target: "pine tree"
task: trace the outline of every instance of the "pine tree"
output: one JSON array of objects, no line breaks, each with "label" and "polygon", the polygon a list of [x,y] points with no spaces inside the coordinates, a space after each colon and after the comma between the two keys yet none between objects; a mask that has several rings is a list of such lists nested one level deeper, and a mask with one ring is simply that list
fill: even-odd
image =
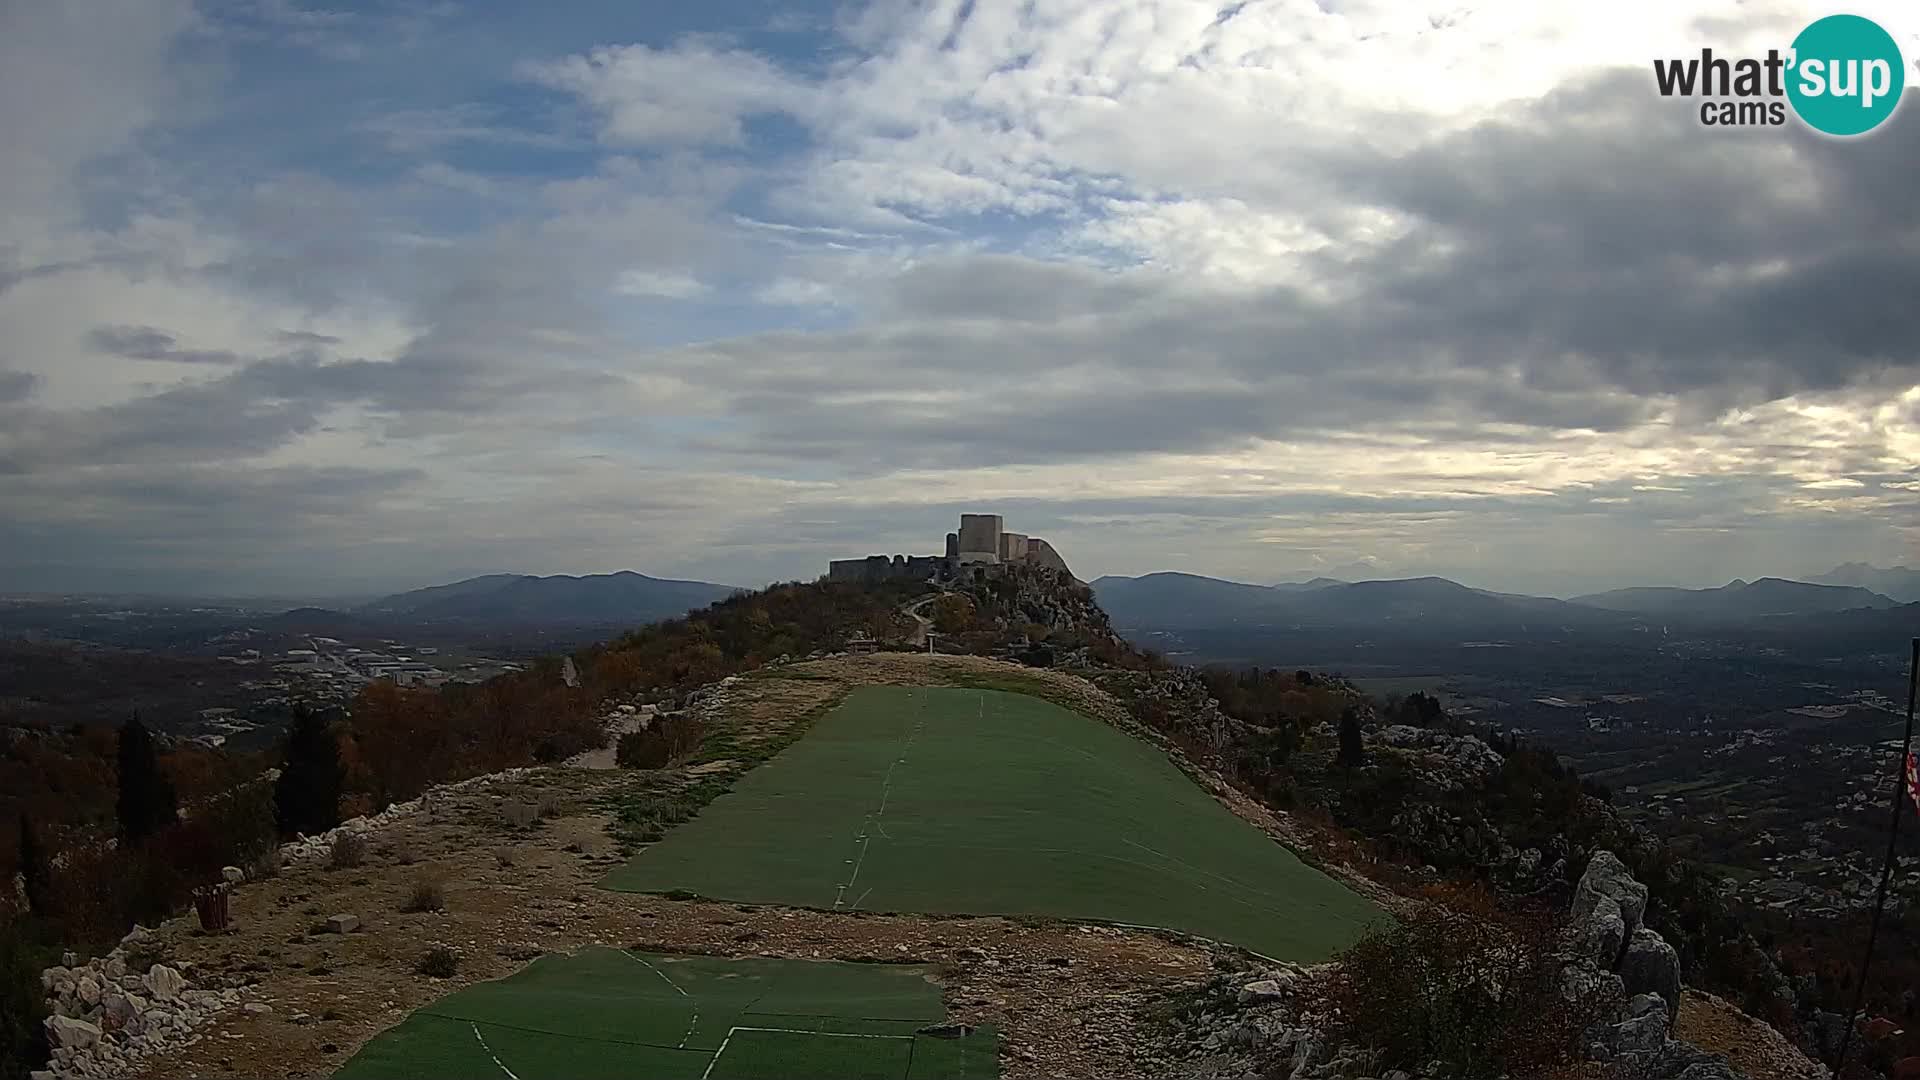
[{"label": "pine tree", "polygon": [[339,822],[339,804],[344,777],[338,744],[326,721],[304,708],[296,710],[289,733],[286,754],[275,788],[275,807],[278,826],[283,836],[298,833],[313,835],[335,827]]},{"label": "pine tree", "polygon": [[127,843],[137,845],[155,833],[178,820],[177,802],[173,786],[159,768],[155,743],[151,734],[135,713],[122,728],[118,740],[118,795],[116,810],[121,835]]},{"label": "pine tree", "polygon": [[29,909],[36,914],[46,915],[51,909],[49,886],[50,866],[41,848],[38,832],[28,814],[23,810],[19,817],[19,829],[17,860],[24,884]]},{"label": "pine tree", "polygon": [[1338,733],[1339,740],[1338,761],[1342,766],[1351,767],[1364,764],[1365,756],[1361,729],[1357,712],[1354,708],[1348,707],[1342,712]]}]

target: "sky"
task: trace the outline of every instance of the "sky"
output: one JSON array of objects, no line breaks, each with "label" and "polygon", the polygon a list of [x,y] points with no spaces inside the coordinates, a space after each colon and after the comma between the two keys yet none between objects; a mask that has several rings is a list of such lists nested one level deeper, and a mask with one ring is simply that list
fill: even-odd
[{"label": "sky", "polygon": [[[1262,582],[1338,569],[1346,576],[1447,575],[1477,586],[1559,595],[1630,584],[1718,585],[1733,577],[1813,575],[1843,561],[1920,562],[1920,109],[1910,100],[1873,134],[1839,140],[1799,125],[1715,130],[1654,88],[1653,58],[1764,54],[1831,9],[1786,2],[1443,0],[958,0],[825,3],[455,0],[0,0],[0,590],[362,595],[488,573],[640,572],[748,585],[818,576],[829,558],[937,550],[961,511],[1001,512],[1012,529],[1049,538],[1081,577],[1177,570]],[[1920,83],[1920,12],[1899,2],[1852,5],[1893,32]]]}]

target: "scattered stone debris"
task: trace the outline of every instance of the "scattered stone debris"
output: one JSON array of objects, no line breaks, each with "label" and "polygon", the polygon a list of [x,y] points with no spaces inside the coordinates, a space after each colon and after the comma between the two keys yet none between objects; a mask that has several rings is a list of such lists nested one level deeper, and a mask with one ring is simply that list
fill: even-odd
[{"label": "scattered stone debris", "polygon": [[54,1058],[45,1076],[106,1077],[126,1075],[151,1056],[200,1041],[198,1030],[224,1011],[240,1006],[253,1013],[267,1007],[242,1000],[247,991],[241,986],[195,985],[191,965],[150,964],[145,973],[129,970],[129,951],[144,950],[152,935],[138,926],[114,951],[81,964],[72,952],[62,958],[69,962],[43,970],[42,981],[52,1013],[44,1023]]}]

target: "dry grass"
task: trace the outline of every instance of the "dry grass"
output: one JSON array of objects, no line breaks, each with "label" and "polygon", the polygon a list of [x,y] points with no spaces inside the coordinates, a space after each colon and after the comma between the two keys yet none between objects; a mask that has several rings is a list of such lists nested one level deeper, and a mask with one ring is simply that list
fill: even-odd
[{"label": "dry grass", "polygon": [[400,910],[404,913],[438,912],[445,909],[444,889],[438,881],[423,878],[415,883],[407,900]]},{"label": "dry grass", "polygon": [[338,833],[331,846],[328,858],[328,867],[333,870],[341,870],[358,868],[365,862],[368,846],[366,839],[360,835],[348,832]]}]

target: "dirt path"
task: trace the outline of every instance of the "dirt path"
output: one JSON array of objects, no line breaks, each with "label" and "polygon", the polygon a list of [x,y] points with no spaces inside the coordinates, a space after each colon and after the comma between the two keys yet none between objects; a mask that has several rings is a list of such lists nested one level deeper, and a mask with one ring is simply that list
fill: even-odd
[{"label": "dirt path", "polygon": [[944,594],[937,593],[912,602],[900,610],[914,620],[916,625],[909,638],[909,643],[917,647],[924,647],[933,624],[933,620],[921,611]]}]

